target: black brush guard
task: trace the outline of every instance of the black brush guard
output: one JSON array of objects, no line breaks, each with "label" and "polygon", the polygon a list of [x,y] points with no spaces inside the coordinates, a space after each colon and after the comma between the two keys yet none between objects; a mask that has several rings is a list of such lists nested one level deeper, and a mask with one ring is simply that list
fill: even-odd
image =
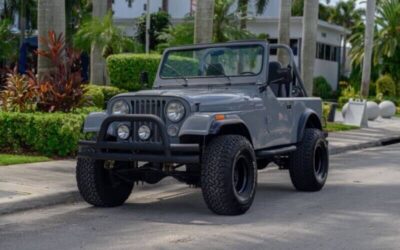
[{"label": "black brush guard", "polygon": [[[83,140],[79,141],[79,147],[78,158],[87,158],[99,160],[130,161],[139,161],[159,163],[179,163],[183,164],[198,163],[200,162],[199,151],[200,153],[199,144],[171,144],[170,142],[165,123],[157,116],[153,115],[144,115],[130,114],[128,115],[112,115],[106,118],[101,125],[96,141],[91,141]],[[107,141],[107,130],[112,122],[128,122],[132,123],[137,122],[148,122],[157,124],[156,129],[158,129],[161,136],[161,142],[130,142],[132,141],[123,142]]]}]

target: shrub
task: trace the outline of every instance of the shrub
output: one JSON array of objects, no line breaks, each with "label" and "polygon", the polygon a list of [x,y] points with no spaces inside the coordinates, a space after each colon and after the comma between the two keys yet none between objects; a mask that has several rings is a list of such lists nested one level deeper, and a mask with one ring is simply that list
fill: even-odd
[{"label": "shrub", "polygon": [[88,103],[93,104],[97,107],[102,109],[106,107],[107,102],[114,96],[128,91],[124,90],[111,86],[105,86],[89,84],[84,88],[88,91],[85,94],[85,99],[88,100]]},{"label": "shrub", "polygon": [[99,86],[93,85],[87,85],[86,87],[85,85],[86,92],[84,96],[84,99],[88,101],[86,102],[91,105],[93,105],[100,108],[103,108],[105,100],[105,98],[102,90]]},{"label": "shrub", "polygon": [[161,55],[151,54],[150,55],[144,54],[121,54],[117,55],[112,55],[107,58],[107,65],[112,85],[121,89],[125,89],[131,91],[141,90],[140,79],[140,73],[146,70],[149,74],[149,83],[152,87],[153,82],[154,82],[158,67],[161,59]]},{"label": "shrub", "polygon": [[1,108],[5,111],[19,111],[21,112],[32,111],[36,108],[38,92],[38,87],[35,80],[33,75],[30,73],[27,75],[21,75],[16,72],[7,74],[6,83],[4,90],[0,92],[0,99],[2,103]]},{"label": "shrub", "polygon": [[106,104],[112,97],[113,97],[117,95],[122,93],[126,93],[127,91],[123,89],[118,88],[113,86],[100,86],[100,88],[102,91],[104,95],[104,100]]},{"label": "shrub", "polygon": [[315,78],[314,79],[313,95],[315,96],[318,96],[322,98],[323,99],[328,99],[332,98],[332,89],[330,85],[324,77],[320,76]]},{"label": "shrub", "polygon": [[34,113],[0,112],[0,141],[0,150],[5,151],[30,151],[39,153],[48,156],[65,156],[72,155],[76,152],[78,140],[82,137],[81,128],[83,124],[85,115],[84,114],[44,113]]},{"label": "shrub", "polygon": [[351,98],[347,97],[341,96],[338,98],[338,105],[339,107],[343,107],[349,100]]},{"label": "shrub", "polygon": [[53,67],[44,75],[42,79],[38,79],[36,84],[39,86],[39,98],[38,109],[45,112],[53,112],[58,111],[67,112],[81,105],[82,98],[84,94],[80,69],[80,53],[66,47],[64,36],[61,34],[57,36],[53,31],[48,33],[48,37],[40,38],[41,42],[51,49],[44,50],[38,49],[38,55],[47,58],[51,63]]},{"label": "shrub", "polygon": [[396,96],[396,88],[395,83],[391,76],[387,75],[382,75],[376,82],[376,94],[383,94],[383,96]]}]

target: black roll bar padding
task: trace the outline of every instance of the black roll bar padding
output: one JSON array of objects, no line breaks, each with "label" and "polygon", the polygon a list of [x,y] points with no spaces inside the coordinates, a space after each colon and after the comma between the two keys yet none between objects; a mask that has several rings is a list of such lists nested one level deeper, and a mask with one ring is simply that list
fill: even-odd
[{"label": "black roll bar padding", "polygon": [[291,65],[295,75],[297,78],[301,89],[303,93],[304,97],[307,97],[308,95],[306,90],[304,86],[303,80],[301,79],[300,74],[298,70],[294,60],[294,56],[292,51],[290,47],[286,45],[282,44],[269,44],[270,51],[272,49],[282,49],[289,53],[290,66]]}]

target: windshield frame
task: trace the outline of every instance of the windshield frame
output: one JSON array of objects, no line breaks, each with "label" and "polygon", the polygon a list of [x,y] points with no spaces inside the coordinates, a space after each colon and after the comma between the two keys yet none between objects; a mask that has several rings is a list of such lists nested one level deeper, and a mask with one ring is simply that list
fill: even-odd
[{"label": "windshield frame", "polygon": [[[154,87],[177,86],[188,85],[186,86],[195,85],[203,85],[240,84],[255,83],[259,84],[266,82],[267,76],[266,68],[265,66],[269,59],[269,53],[268,42],[260,40],[255,41],[244,41],[221,43],[201,44],[185,46],[176,47],[170,48],[165,50],[163,54],[162,59],[158,68],[156,79],[154,83]],[[240,46],[258,46],[262,47],[263,51],[263,56],[261,68],[257,75],[229,75],[228,77],[223,75],[219,76],[193,76],[185,77],[187,76],[171,78],[167,77],[161,77],[161,71],[164,64],[167,59],[167,55],[172,51],[183,51],[201,49],[208,49],[226,47],[237,47]]]}]

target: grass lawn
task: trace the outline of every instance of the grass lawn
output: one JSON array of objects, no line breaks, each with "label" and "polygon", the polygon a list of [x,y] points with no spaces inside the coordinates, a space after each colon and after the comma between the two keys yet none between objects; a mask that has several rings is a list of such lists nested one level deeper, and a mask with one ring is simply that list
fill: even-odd
[{"label": "grass lawn", "polygon": [[329,132],[333,132],[346,131],[356,129],[360,128],[359,127],[350,125],[346,125],[341,123],[338,123],[328,122],[326,127],[325,128],[326,131]]},{"label": "grass lawn", "polygon": [[30,163],[47,161],[51,160],[50,158],[43,156],[38,156],[20,155],[4,154],[0,154],[0,166],[17,164]]}]

